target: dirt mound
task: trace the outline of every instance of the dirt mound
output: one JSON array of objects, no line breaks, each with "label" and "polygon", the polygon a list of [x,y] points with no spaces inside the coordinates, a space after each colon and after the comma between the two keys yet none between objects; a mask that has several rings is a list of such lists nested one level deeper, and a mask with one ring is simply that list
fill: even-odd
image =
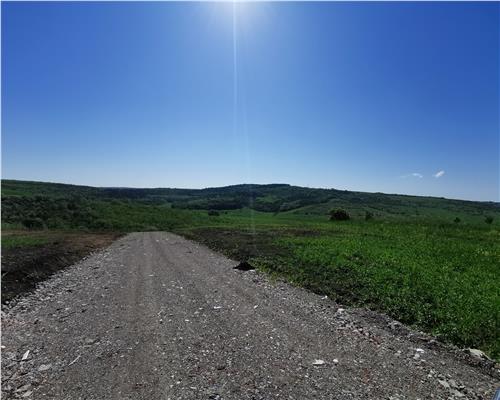
[{"label": "dirt mound", "polygon": [[254,269],[256,268],[246,261],[242,261],[233,268],[234,269],[244,271],[256,270]]}]

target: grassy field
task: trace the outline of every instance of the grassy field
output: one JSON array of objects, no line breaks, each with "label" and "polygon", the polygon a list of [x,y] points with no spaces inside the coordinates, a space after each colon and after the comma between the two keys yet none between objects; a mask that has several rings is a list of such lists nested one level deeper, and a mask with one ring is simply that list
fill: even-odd
[{"label": "grassy field", "polygon": [[500,354],[500,229],[487,226],[458,226],[452,223],[373,221],[351,221],[333,222],[293,220],[254,213],[254,217],[228,214],[218,226],[183,229],[179,232],[237,259],[247,259],[263,270],[321,294],[325,294],[343,304],[363,306],[382,311],[407,324],[413,325],[461,347],[478,347],[498,358]]},{"label": "grassy field", "polygon": [[[27,229],[31,233],[64,229],[82,235],[86,232],[123,232],[147,230],[170,230],[199,241],[238,260],[248,260],[260,269],[348,305],[364,306],[384,312],[401,321],[431,333],[448,342],[464,347],[480,348],[495,358],[500,358],[500,209],[498,203],[477,203],[431,198],[316,190],[309,192],[304,188],[286,190],[283,185],[265,187],[247,202],[238,197],[249,187],[212,189],[207,193],[169,189],[143,189],[114,192],[110,189],[105,193],[100,189],[72,186],[65,196],[65,185],[32,184],[9,181],[2,198],[2,227]],[[1,249],[41,248],[45,245],[42,236],[26,238],[3,237]],[[353,217],[348,221],[329,221],[327,213],[332,207],[342,205]],[[241,207],[227,210],[197,209],[199,204],[234,204],[237,198]],[[246,207],[246,203],[254,204],[258,199],[262,210],[266,202],[283,210],[267,212]],[[183,195],[189,207],[180,207],[179,200]],[[373,214],[373,219],[365,220],[366,211]]]}]

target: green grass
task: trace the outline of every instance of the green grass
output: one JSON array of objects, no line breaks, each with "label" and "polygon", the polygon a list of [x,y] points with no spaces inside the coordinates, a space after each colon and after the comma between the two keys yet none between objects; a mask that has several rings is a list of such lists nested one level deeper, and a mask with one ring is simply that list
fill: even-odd
[{"label": "green grass", "polygon": [[299,284],[347,303],[365,305],[385,312],[403,322],[415,325],[461,346],[475,346],[489,350],[495,356],[500,356],[499,335],[500,306],[498,269],[500,258],[499,232],[482,229],[464,231],[452,226],[437,226],[422,224],[371,224],[348,223],[320,237],[284,237],[276,240],[291,251],[284,268],[271,263],[270,269],[280,271],[286,276]]},{"label": "green grass", "polygon": [[[38,183],[8,181],[2,183],[2,227],[28,227],[53,230],[123,232],[157,230],[173,231],[199,241],[236,259],[248,259],[264,271],[349,305],[364,306],[386,313],[399,320],[436,335],[443,340],[464,347],[480,348],[500,360],[500,215],[498,203],[480,203],[421,197],[318,190],[277,185],[261,187],[246,185],[202,191],[167,189],[105,189]],[[30,238],[3,237],[2,247],[44,244],[43,236]],[[258,209],[240,208],[232,210],[219,210],[220,216],[209,216],[207,210],[189,208],[228,204],[232,205],[253,204]],[[342,222],[329,222],[326,214],[330,208],[346,208],[354,219]],[[364,221],[365,211],[374,213],[374,220]],[[492,224],[485,224],[487,214],[495,217]],[[242,198],[252,190],[253,201]],[[462,222],[453,223],[456,216]]]},{"label": "green grass", "polygon": [[401,321],[424,330],[458,346],[481,348],[497,359],[500,355],[500,230],[487,226],[458,226],[452,223],[381,221],[362,221],[330,222],[301,218],[294,219],[253,213],[253,218],[240,212],[228,214],[220,226],[189,228],[179,231],[187,236],[200,241],[235,258],[247,258],[262,270],[319,293],[345,304],[361,306],[384,312]]},{"label": "green grass", "polygon": [[41,236],[21,235],[7,235],[2,237],[1,245],[2,249],[9,249],[22,247],[37,246],[49,243],[52,240],[48,237]]}]

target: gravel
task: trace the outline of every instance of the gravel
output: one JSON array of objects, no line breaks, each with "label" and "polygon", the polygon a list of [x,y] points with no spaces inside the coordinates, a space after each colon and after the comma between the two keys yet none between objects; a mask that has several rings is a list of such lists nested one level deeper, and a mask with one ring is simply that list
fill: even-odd
[{"label": "gravel", "polygon": [[491,399],[500,383],[500,370],[492,361],[444,345],[385,316],[365,310],[342,307],[328,299],[282,282],[273,282],[257,271],[241,271],[233,269],[236,263],[198,244],[169,233],[152,232],[131,234],[118,240],[107,249],[90,256],[39,285],[36,291],[2,311],[2,398],[65,399],[405,399]]}]

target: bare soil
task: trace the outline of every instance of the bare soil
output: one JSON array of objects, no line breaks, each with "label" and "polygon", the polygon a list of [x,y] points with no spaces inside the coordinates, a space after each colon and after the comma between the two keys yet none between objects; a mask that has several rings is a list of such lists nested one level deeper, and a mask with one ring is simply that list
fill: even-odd
[{"label": "bare soil", "polygon": [[98,234],[33,231],[11,231],[2,233],[3,236],[41,237],[48,240],[45,244],[7,248],[2,248],[1,283],[1,303],[7,303],[17,296],[34,289],[36,284],[46,279],[54,273],[77,262],[94,251],[107,247],[121,235],[108,233]]}]

